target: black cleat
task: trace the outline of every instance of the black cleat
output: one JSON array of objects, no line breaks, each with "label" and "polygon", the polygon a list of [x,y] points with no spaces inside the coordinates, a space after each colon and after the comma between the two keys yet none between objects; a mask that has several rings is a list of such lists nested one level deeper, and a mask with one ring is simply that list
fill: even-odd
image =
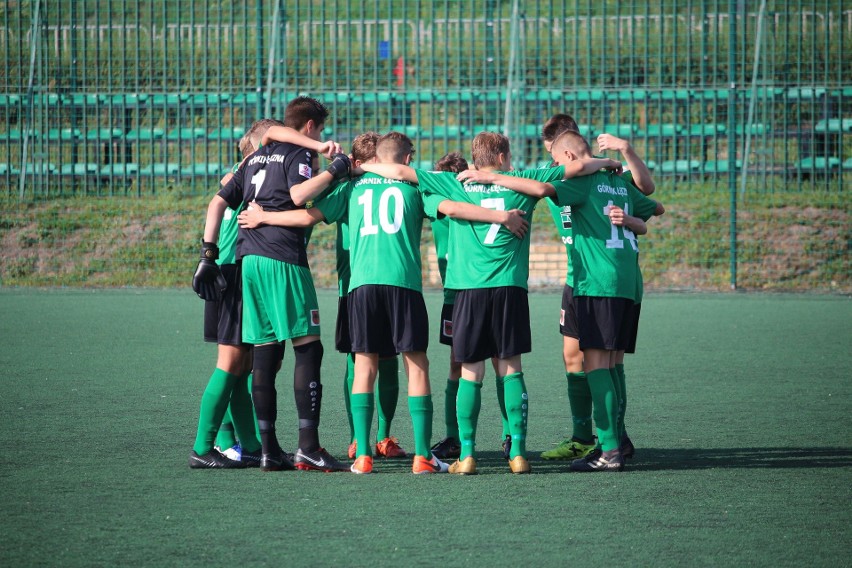
[{"label": "black cleat", "polygon": [[570,470],[577,472],[596,472],[600,471],[613,472],[619,472],[623,470],[625,464],[624,459],[619,450],[614,450],[603,452],[599,449],[596,449],[586,457],[572,461],[570,465]]},{"label": "black cleat", "polygon": [[242,462],[231,460],[219,452],[214,449],[207,453],[199,456],[194,450],[191,451],[189,459],[189,467],[193,469],[239,469],[247,467]]},{"label": "black cleat", "polygon": [[512,443],[512,439],[510,435],[506,435],[502,443],[502,450],[504,459],[509,460],[511,451]]},{"label": "black cleat", "polygon": [[243,451],[241,455],[241,460],[245,465],[246,467],[253,468],[259,467],[262,459],[262,451],[259,447],[259,449],[253,452],[249,452]]},{"label": "black cleat", "polygon": [[629,436],[625,433],[621,439],[619,448],[624,459],[633,459],[635,452],[635,448]]},{"label": "black cleat", "polygon": [[295,466],[294,465],[291,456],[279,448],[277,452],[262,454],[259,464],[260,470],[265,472],[276,471],[293,470]]},{"label": "black cleat", "polygon": [[337,472],[350,471],[350,465],[342,463],[332,456],[323,448],[319,448],[318,450],[308,453],[298,448],[293,460],[295,467],[300,470],[311,471]]},{"label": "black cleat", "polygon": [[452,437],[446,437],[432,446],[431,451],[434,456],[441,460],[445,460],[459,457],[461,448],[458,440]]}]

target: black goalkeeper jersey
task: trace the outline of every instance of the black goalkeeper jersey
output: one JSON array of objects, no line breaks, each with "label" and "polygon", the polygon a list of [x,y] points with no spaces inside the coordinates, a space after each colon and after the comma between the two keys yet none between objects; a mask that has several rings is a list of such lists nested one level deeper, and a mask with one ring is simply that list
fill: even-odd
[{"label": "black goalkeeper jersey", "polygon": [[[304,208],[293,203],[289,188],[313,177],[317,154],[303,147],[287,143],[272,142],[254,153],[242,164],[229,183],[218,192],[231,208],[237,209],[243,202],[247,205],[254,200],[267,211],[285,211]],[[306,267],[308,263],[306,249],[308,233],[306,229],[263,225],[254,229],[239,229],[237,241],[236,259],[249,255],[258,255]]]}]

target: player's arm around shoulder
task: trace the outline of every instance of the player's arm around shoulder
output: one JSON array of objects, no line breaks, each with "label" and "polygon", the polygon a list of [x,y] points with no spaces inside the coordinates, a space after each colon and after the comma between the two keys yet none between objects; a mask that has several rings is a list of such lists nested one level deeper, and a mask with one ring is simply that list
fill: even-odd
[{"label": "player's arm around shoulder", "polygon": [[415,184],[419,183],[417,173],[414,168],[403,164],[387,163],[364,163],[359,167],[366,172],[372,173],[387,179],[395,179]]},{"label": "player's arm around shoulder", "polygon": [[305,209],[299,209],[288,211],[278,211],[274,212],[266,211],[257,202],[252,202],[248,208],[240,213],[237,220],[240,227],[244,229],[253,229],[263,225],[267,225],[298,228],[304,228],[312,226],[324,220],[324,217],[320,211],[315,208]]},{"label": "player's arm around shoulder", "polygon": [[523,238],[529,228],[529,223],[524,217],[527,213],[519,208],[506,211],[485,208],[474,204],[444,199],[438,206],[439,213],[451,218],[483,223],[503,225],[519,238]]},{"label": "player's arm around shoulder", "polygon": [[344,154],[337,154],[325,170],[301,183],[291,186],[290,191],[290,195],[294,204],[300,206],[304,205],[317,197],[330,186],[333,182],[341,180],[349,175],[351,168],[351,160]]},{"label": "player's arm around shoulder", "polygon": [[603,133],[597,137],[598,148],[602,151],[611,150],[617,151],[623,156],[632,175],[632,180],[635,186],[645,195],[651,195],[655,190],[655,184],[651,175],[650,171],[645,163],[639,156],[628,140],[617,137],[607,133]]},{"label": "player's arm around shoulder", "polygon": [[622,168],[621,162],[607,158],[586,157],[573,160],[565,165],[565,179],[591,175],[603,169],[614,172],[620,173]]},{"label": "player's arm around shoulder", "polygon": [[534,197],[541,198],[553,195],[553,189],[551,185],[536,179],[510,175],[503,173],[492,171],[470,169],[459,173],[456,178],[463,183],[476,183],[490,185],[499,185],[513,191]]}]

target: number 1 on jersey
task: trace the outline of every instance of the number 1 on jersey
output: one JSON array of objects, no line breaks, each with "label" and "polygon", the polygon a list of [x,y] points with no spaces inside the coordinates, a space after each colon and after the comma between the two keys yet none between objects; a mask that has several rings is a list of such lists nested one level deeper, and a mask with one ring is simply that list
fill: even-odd
[{"label": "number 1 on jersey", "polygon": [[[622,230],[624,237],[631,245],[634,251],[638,251],[638,245],[635,235],[628,227],[611,224],[611,236],[606,242],[606,247],[611,248],[620,249],[624,248],[624,242],[619,236],[618,231],[619,227]],[[609,220],[609,213],[614,204],[611,199],[603,209],[603,213]],[[625,202],[623,209],[625,215],[629,215],[629,204]]]}]

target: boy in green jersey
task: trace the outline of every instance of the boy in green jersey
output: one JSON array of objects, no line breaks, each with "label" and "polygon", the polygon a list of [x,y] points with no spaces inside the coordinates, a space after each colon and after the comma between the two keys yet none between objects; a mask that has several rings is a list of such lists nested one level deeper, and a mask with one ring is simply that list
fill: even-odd
[{"label": "boy in green jersey", "polygon": [[[196,441],[190,456],[190,468],[213,468],[236,467],[239,462],[248,467],[258,467],[261,459],[261,445],[257,436],[250,392],[251,347],[242,342],[241,331],[242,313],[242,294],[240,278],[240,268],[235,259],[235,253],[238,227],[236,211],[228,207],[224,213],[218,237],[219,256],[216,260],[227,286],[219,297],[205,302],[204,317],[204,341],[217,343],[217,363],[202,397]],[[254,123],[238,144],[244,158],[256,151],[265,131],[275,125],[281,126],[282,141],[296,143],[326,154],[336,146],[334,142],[317,142],[272,119],[264,119]],[[220,186],[226,185],[234,174],[228,173],[220,182]],[[234,437],[235,429],[239,442]]]},{"label": "boy in green jersey", "polygon": [[[528,397],[520,357],[531,350],[531,335],[527,294],[529,263],[529,235],[517,240],[493,225],[451,219],[446,286],[457,291],[453,314],[454,329],[453,350],[455,359],[463,364],[457,399],[457,415],[461,445],[460,459],[451,466],[450,473],[476,474],[475,439],[486,359],[497,358],[498,389],[502,388],[512,442],[508,461],[512,473],[529,473],[530,465],[526,458],[526,428],[528,409]],[[462,200],[499,210],[514,208],[531,212],[539,199],[512,191],[516,180],[535,183],[544,188],[544,181],[560,180],[566,175],[578,175],[614,165],[611,160],[589,159],[577,169],[554,168],[547,170],[528,170],[502,175],[498,172],[511,170],[511,156],[508,139],[501,134],[484,132],[477,135],[472,144],[474,168],[457,176],[475,183],[462,184],[452,175],[417,171],[417,177],[427,203],[448,199]],[[501,183],[494,183],[493,177],[499,176]]]},{"label": "boy in green jersey", "polygon": [[[592,399],[583,368],[583,357],[579,345],[578,326],[573,306],[572,267],[570,259],[573,240],[571,228],[571,206],[560,207],[549,198],[546,202],[550,209],[560,238],[566,248],[567,260],[566,282],[563,291],[559,325],[563,340],[563,361],[565,365],[570,408],[572,416],[572,435],[561,442],[554,449],[542,452],[541,457],[546,460],[572,460],[586,456],[595,449],[592,419]],[[620,151],[625,158],[630,172],[625,174],[644,194],[649,195],[654,191],[653,181],[647,168],[629,144],[625,141],[607,134],[598,136],[598,143],[601,150],[613,149]],[[542,127],[542,140],[548,154],[556,137],[566,130],[579,131],[576,121],[568,114],[555,114]],[[611,211],[611,219],[614,224],[624,224],[637,235],[647,233],[647,228],[641,219],[624,214],[615,206]],[[552,164],[565,164],[571,161],[563,154],[558,154]],[[623,438],[630,445],[626,433]],[[619,396],[620,400],[625,400],[625,396]],[[620,404],[622,410],[626,405]]]},{"label": "boy in green jersey", "polygon": [[[350,430],[350,443],[347,457],[354,459],[357,446],[355,438],[350,402],[354,372],[354,355],[351,348],[347,302],[350,274],[349,239],[347,219],[343,218],[336,223],[336,262],[339,298],[335,332],[335,346],[338,352],[347,354],[346,370],[344,376],[344,397]],[[397,405],[399,390],[399,361],[396,353],[382,353],[379,362],[379,376],[376,400],[377,416],[377,441],[374,454],[387,458],[404,458],[408,454],[398,445],[398,440],[389,434]],[[359,135],[353,141],[350,160],[355,169],[363,163],[376,161],[375,150],[380,134],[371,131]],[[310,201],[327,189],[328,174],[322,173],[312,179],[313,187],[303,186],[294,199],[300,204]],[[260,207],[255,206],[257,213],[249,212],[243,216],[245,228],[255,228],[263,224],[276,224],[276,218],[282,222],[287,223],[287,216],[266,215],[263,222],[259,222],[263,214]],[[286,133],[281,127],[272,127],[263,138],[267,140],[277,140]]]},{"label": "boy in green jersey", "polygon": [[[554,195],[558,205],[572,207],[573,250],[571,260],[573,271],[573,306],[577,314],[580,347],[583,352],[584,369],[593,398],[593,413],[601,447],[588,455],[571,463],[572,471],[620,471],[625,467],[618,436],[618,396],[615,385],[615,354],[626,347],[633,325],[638,273],[637,266],[638,246],[634,233],[625,227],[612,224],[611,213],[614,207],[645,220],[655,213],[662,213],[661,206],[643,195],[621,177],[608,172],[596,172],[590,175],[548,184],[547,194]],[[551,148],[551,155],[572,163],[588,159],[592,154],[587,142],[578,132],[567,131],[557,137]],[[521,191],[538,192],[539,188],[531,185]]]}]

